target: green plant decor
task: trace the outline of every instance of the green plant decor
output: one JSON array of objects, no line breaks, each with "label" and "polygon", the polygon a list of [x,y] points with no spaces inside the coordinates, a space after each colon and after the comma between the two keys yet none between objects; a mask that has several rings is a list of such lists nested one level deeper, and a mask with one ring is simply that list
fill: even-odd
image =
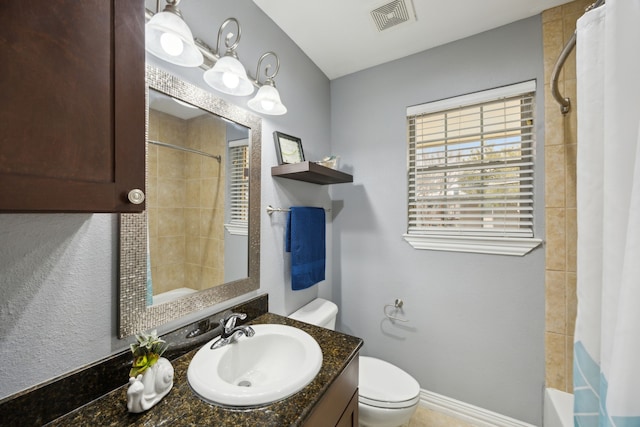
[{"label": "green plant decor", "polygon": [[154,365],[166,350],[168,345],[165,341],[158,337],[156,329],[148,333],[144,333],[136,334],[136,338],[138,342],[130,345],[131,350],[134,358],[131,370],[130,371],[129,376],[135,378],[142,373],[148,368]]}]

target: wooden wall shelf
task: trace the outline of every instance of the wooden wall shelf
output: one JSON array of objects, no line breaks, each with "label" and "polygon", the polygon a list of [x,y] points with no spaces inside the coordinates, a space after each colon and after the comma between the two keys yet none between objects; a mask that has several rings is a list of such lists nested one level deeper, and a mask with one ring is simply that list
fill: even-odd
[{"label": "wooden wall shelf", "polygon": [[271,167],[271,175],[273,176],[308,182],[323,185],[342,183],[353,182],[353,176],[349,174],[332,169],[309,161],[292,164],[285,164]]}]

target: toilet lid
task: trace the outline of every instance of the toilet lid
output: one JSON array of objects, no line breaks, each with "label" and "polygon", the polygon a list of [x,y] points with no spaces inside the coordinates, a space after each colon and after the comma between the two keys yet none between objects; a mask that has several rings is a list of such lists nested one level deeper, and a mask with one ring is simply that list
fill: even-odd
[{"label": "toilet lid", "polygon": [[385,361],[373,357],[360,356],[359,361],[359,388],[360,402],[378,407],[391,408],[399,408],[412,406],[418,402],[419,398],[420,388],[418,382],[411,376],[401,369]]}]

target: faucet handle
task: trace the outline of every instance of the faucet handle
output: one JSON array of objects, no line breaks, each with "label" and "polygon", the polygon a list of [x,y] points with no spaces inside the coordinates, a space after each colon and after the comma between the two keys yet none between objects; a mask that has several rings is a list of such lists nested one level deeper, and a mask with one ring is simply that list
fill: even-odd
[{"label": "faucet handle", "polygon": [[219,321],[221,326],[222,326],[223,330],[228,331],[234,328],[238,319],[242,320],[246,319],[247,315],[248,314],[242,313],[234,313],[232,312]]}]

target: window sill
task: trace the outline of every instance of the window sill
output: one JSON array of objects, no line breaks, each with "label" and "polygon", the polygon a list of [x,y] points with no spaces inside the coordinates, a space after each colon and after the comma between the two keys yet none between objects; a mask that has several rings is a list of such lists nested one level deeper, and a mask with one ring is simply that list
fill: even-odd
[{"label": "window sill", "polygon": [[405,234],[402,236],[413,248],[421,250],[432,250],[477,253],[518,256],[523,256],[535,248],[542,244],[542,239],[530,238],[509,238],[487,237],[455,236],[432,236]]},{"label": "window sill", "polygon": [[228,224],[224,224],[225,229],[232,235],[248,235],[248,225],[245,223],[241,224],[229,223]]}]

